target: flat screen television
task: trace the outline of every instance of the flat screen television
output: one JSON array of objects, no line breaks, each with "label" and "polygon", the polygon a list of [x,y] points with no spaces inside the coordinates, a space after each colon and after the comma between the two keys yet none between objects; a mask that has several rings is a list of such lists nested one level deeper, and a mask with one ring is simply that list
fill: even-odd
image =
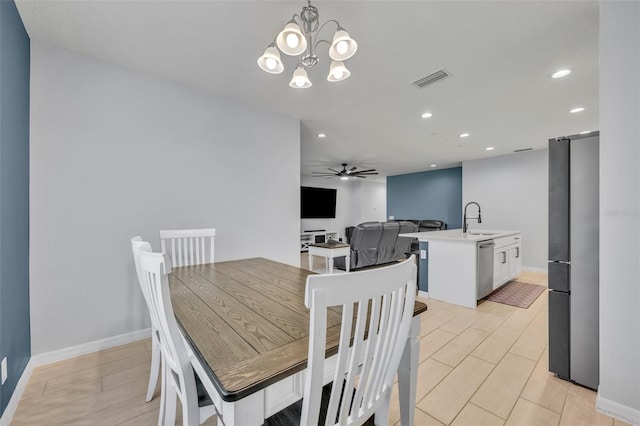
[{"label": "flat screen television", "polygon": [[301,189],[301,219],[335,218],[336,198],[337,190],[335,189],[310,187],[302,186]]}]

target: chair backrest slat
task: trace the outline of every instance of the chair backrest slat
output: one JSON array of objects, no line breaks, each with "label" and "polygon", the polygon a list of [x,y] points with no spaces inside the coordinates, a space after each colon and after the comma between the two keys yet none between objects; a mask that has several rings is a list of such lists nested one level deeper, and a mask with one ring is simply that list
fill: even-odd
[{"label": "chair backrest slat", "polygon": [[[342,318],[338,354],[337,353],[338,359],[336,365],[333,383],[334,388],[343,387],[343,380],[346,372],[347,364],[347,358],[349,350],[349,343],[352,326],[353,316],[353,305],[348,304],[342,306]],[[340,392],[333,392],[332,390],[330,397],[325,424],[332,424],[328,419],[336,419],[338,408],[340,401]]]},{"label": "chair backrest slat", "polygon": [[[361,374],[364,379],[359,385],[354,398],[354,403],[357,406],[361,405],[363,400],[365,390],[371,387],[370,383],[372,382],[370,373],[373,360],[373,354],[377,347],[378,333],[374,333],[370,332],[366,342],[366,347],[363,359],[364,361]],[[368,326],[368,330],[376,330],[377,328],[380,316],[380,300],[373,300],[371,304],[371,309],[370,320]]]},{"label": "chair backrest slat", "polygon": [[309,342],[309,356],[301,422],[306,425],[318,423],[326,341],[326,311],[329,307],[342,306],[342,318],[335,374],[324,425],[362,424],[384,404],[388,404],[391,389],[410,329],[416,293],[416,269],[414,256],[405,261],[389,267],[347,274],[325,275],[310,275],[307,279],[305,303],[311,310],[311,318]]},{"label": "chair backrest slat", "polygon": [[[354,389],[361,359],[360,354],[365,343],[364,339],[365,327],[367,319],[368,300],[360,300],[358,303],[358,307],[356,324],[351,351],[346,381],[345,380],[344,388],[348,390]],[[351,404],[345,402],[343,397],[340,414],[340,418],[346,419],[348,417]]]},{"label": "chair backrest slat", "polygon": [[376,344],[373,356],[373,361],[371,369],[369,373],[368,381],[363,400],[365,405],[369,405],[375,396],[374,391],[376,384],[375,382],[378,377],[371,372],[379,370],[384,351],[385,340],[388,322],[390,304],[389,295],[384,295],[381,300],[381,304],[380,311],[381,309],[380,321],[378,325],[378,332],[376,338]]},{"label": "chair backrest slat", "polygon": [[[197,265],[214,262],[214,252],[215,228],[209,228],[207,229],[167,230],[161,230],[160,235],[162,251],[170,256],[173,266],[179,267],[186,266]],[[170,250],[168,250],[168,246],[167,241],[170,241]],[[207,253],[207,246],[209,249]]]}]

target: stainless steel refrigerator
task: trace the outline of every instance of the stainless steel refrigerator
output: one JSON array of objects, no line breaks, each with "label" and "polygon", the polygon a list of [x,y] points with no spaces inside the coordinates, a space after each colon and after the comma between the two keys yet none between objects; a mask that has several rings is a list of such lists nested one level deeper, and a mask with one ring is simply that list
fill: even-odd
[{"label": "stainless steel refrigerator", "polygon": [[549,294],[549,370],[560,377],[596,390],[599,382],[599,185],[599,131],[585,135],[579,135],[549,140],[549,262],[548,266]]}]

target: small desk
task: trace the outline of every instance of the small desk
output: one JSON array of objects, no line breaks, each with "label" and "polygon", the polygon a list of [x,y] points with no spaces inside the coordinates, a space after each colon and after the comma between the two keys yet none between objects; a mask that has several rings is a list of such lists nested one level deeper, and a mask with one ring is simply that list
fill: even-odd
[{"label": "small desk", "polygon": [[350,271],[350,244],[334,243],[316,243],[308,246],[309,270],[312,270],[313,266],[313,256],[318,256],[325,257],[328,271],[331,275],[333,272],[334,258],[345,256],[346,273]]},{"label": "small desk", "polygon": [[[302,398],[304,378],[308,352],[309,311],[304,304],[306,277],[314,272],[261,258],[253,258],[202,265],[173,268],[169,281],[174,312],[180,326],[217,390],[217,394],[211,396],[226,426],[250,426],[263,424],[265,419]],[[419,352],[418,335],[420,328],[419,314],[427,310],[425,303],[416,302],[411,330],[398,371],[398,380],[402,426],[413,425]],[[333,356],[337,351],[341,319],[340,311],[332,308],[327,315],[327,357]],[[333,371],[325,371],[326,384],[333,379]],[[330,357],[325,370],[332,370]]]}]

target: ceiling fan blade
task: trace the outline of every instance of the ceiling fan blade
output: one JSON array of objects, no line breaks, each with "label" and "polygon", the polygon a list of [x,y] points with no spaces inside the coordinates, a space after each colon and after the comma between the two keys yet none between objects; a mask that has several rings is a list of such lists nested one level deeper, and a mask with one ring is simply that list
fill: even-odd
[{"label": "ceiling fan blade", "polygon": [[355,172],[353,173],[356,174],[360,174],[370,172],[376,172],[377,174],[377,170],[375,169],[366,169],[368,170],[363,170]]},{"label": "ceiling fan blade", "polygon": [[329,168],[327,169],[335,173],[340,173],[342,172]]},{"label": "ceiling fan blade", "polygon": [[356,170],[358,168],[354,166],[354,168],[353,166],[350,170],[349,168],[349,172],[352,172]]}]

